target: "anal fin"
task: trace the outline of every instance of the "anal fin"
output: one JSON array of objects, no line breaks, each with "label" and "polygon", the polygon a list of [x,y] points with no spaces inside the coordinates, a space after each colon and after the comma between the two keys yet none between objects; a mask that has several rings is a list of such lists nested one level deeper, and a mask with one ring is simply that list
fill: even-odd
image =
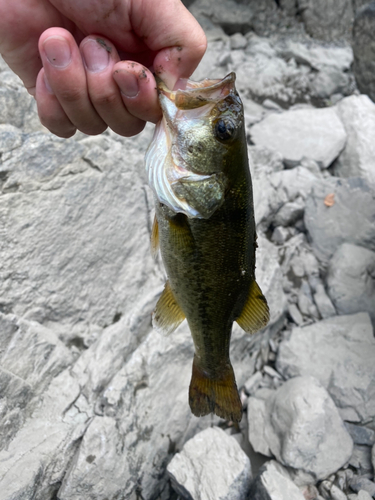
[{"label": "anal fin", "polygon": [[173,332],[182,322],[185,318],[184,314],[177,302],[170,287],[169,281],[167,281],[164,289],[156,305],[152,318],[153,327],[160,333],[167,335]]},{"label": "anal fin", "polygon": [[254,280],[250,287],[248,298],[240,316],[236,320],[240,327],[245,331],[252,334],[265,327],[269,320],[269,308],[266,299],[256,281]]},{"label": "anal fin", "polygon": [[229,361],[227,365],[223,368],[220,374],[213,377],[200,367],[195,357],[194,357],[192,373],[192,377],[189,389],[189,403],[192,413],[198,417],[213,413],[222,418],[231,421],[237,422],[241,421],[242,415],[242,404],[238,392],[234,375],[233,369]]}]

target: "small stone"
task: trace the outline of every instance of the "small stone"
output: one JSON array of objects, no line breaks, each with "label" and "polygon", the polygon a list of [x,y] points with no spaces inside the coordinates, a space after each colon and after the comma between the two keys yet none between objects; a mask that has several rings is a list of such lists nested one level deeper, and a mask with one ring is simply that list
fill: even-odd
[{"label": "small stone", "polygon": [[282,379],[282,376],[275,370],[270,366],[269,365],[265,365],[263,368],[264,372],[269,375],[269,376],[273,378],[275,377],[279,379]]},{"label": "small stone", "polygon": [[[372,500],[372,496],[366,491],[364,490],[360,490],[358,493],[358,495],[356,497],[357,500]],[[352,495],[349,495],[349,500],[350,500],[350,496]]]},{"label": "small stone", "polygon": [[193,500],[213,500],[217,498],[225,500],[240,500],[245,499],[249,489],[251,476],[251,463],[236,440],[229,436],[218,427],[213,427],[199,433],[186,443],[180,453],[175,454],[168,466],[167,470],[172,482],[173,487],[178,494],[184,496],[188,493]]},{"label": "small stone", "polygon": [[290,238],[291,234],[290,229],[286,227],[278,226],[274,229],[274,230],[272,234],[271,241],[279,245],[285,244],[284,243]]},{"label": "small stone", "polygon": [[375,443],[375,431],[364,426],[356,425],[345,421],[345,425],[351,436],[355,444],[362,445],[373,446]]},{"label": "small stone", "polygon": [[333,485],[332,486],[330,490],[330,493],[332,500],[347,500],[347,497],[344,492],[340,490],[337,486]]},{"label": "small stone", "polygon": [[248,498],[256,500],[306,500],[299,488],[293,483],[287,470],[274,460],[266,462],[266,463],[259,471],[258,475],[252,483]]},{"label": "small stone", "polygon": [[296,304],[289,304],[288,306],[288,310],[291,317],[295,324],[299,326],[303,324],[303,318]]},{"label": "small stone", "polygon": [[236,33],[230,37],[230,46],[232,50],[245,49],[247,45],[248,41],[242,33]]},{"label": "small stone", "polygon": [[349,482],[350,488],[357,493],[361,490],[363,490],[367,492],[370,496],[375,497],[375,483],[366,478],[361,477],[355,475]]},{"label": "small stone", "polygon": [[325,319],[336,315],[336,310],[326,292],[323,284],[317,284],[316,288],[316,292],[314,295],[314,300],[317,307],[322,318]]},{"label": "small stone", "polygon": [[250,395],[258,389],[262,380],[262,373],[259,371],[257,371],[245,382],[244,387],[247,394]]},{"label": "small stone", "polygon": [[353,452],[348,464],[357,469],[359,474],[364,474],[372,471],[371,454],[371,447],[364,445],[354,445]]}]

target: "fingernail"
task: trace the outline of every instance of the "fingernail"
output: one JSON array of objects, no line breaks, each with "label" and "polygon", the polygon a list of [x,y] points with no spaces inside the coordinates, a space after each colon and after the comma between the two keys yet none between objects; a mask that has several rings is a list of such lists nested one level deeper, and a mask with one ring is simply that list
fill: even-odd
[{"label": "fingernail", "polygon": [[48,37],[43,44],[43,45],[47,59],[52,66],[59,68],[63,68],[67,67],[71,60],[71,54],[70,47],[68,43],[64,38],[60,37]]},{"label": "fingernail", "polygon": [[45,86],[47,90],[50,94],[54,94],[54,93],[50,85],[45,73],[44,74],[44,80]]},{"label": "fingernail", "polygon": [[99,72],[104,70],[108,65],[110,56],[108,50],[95,40],[89,39],[81,46],[84,61],[89,71],[94,72]]},{"label": "fingernail", "polygon": [[139,85],[137,77],[132,73],[125,70],[116,71],[113,76],[122,93],[127,97],[133,98],[137,96],[139,92]]}]

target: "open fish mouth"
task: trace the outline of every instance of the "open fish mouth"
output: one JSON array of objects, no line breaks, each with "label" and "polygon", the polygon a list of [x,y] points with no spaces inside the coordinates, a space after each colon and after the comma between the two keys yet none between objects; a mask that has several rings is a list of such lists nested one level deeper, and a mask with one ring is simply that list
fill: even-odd
[{"label": "open fish mouth", "polygon": [[223,202],[226,186],[225,177],[220,169],[221,155],[225,153],[225,147],[216,140],[214,133],[214,123],[226,108],[220,105],[231,95],[235,95],[235,74],[231,73],[222,79],[206,79],[200,82],[187,81],[185,89],[169,90],[162,81],[158,82],[159,101],[163,112],[163,118],[156,126],[154,136],[145,157],[149,184],[159,202],[167,206],[175,213],[182,213],[191,218],[209,218]]},{"label": "open fish mouth", "polygon": [[179,89],[172,91],[168,89],[162,81],[159,81],[158,86],[159,94],[165,95],[179,110],[189,110],[198,108],[212,102],[216,102],[224,98],[235,90],[235,82],[236,76],[234,72],[232,72],[222,79],[206,79],[200,82],[196,82],[191,80],[187,80],[185,89]]}]

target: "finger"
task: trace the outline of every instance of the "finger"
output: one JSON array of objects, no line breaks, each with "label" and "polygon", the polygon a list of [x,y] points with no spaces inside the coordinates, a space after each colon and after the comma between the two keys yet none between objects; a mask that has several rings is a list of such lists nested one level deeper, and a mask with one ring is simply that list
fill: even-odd
[{"label": "finger", "polygon": [[[180,78],[188,78],[195,70],[206,50],[207,42],[204,32],[197,21],[179,0],[164,0],[162,10],[154,0],[143,0],[143,2],[133,2],[132,17],[132,22],[138,35],[142,37],[151,50],[158,52],[153,63],[155,73],[172,89]],[[157,19],[157,23],[152,20]]]},{"label": "finger", "polygon": [[44,69],[42,68],[38,75],[36,83],[36,92],[35,96],[37,103],[38,113],[41,123],[53,133],[59,137],[68,138],[74,135],[76,131],[76,127],[72,123],[67,116],[53,92],[46,78]]},{"label": "finger", "polygon": [[90,100],[87,88],[86,74],[81,55],[77,45],[72,35],[62,28],[52,28],[45,31],[41,36],[39,42],[39,49],[43,65],[47,79],[56,97],[67,116],[76,128],[85,133],[91,135],[101,134],[107,127],[105,123],[96,111]]},{"label": "finger", "polygon": [[126,106],[121,94],[120,90],[113,77],[114,68],[120,59],[116,49],[110,41],[102,37],[89,36],[81,42],[80,48],[86,69],[86,74],[89,97],[95,109],[104,122],[114,131],[120,135],[127,136],[132,136],[137,134],[142,131],[145,125],[145,120],[133,115],[131,111]]},{"label": "finger", "polygon": [[155,80],[151,72],[145,67],[138,63],[130,61],[121,61],[114,66],[114,70],[113,77],[121,91],[122,99],[129,113],[138,119],[155,123],[161,119],[161,109],[158,100]]}]

